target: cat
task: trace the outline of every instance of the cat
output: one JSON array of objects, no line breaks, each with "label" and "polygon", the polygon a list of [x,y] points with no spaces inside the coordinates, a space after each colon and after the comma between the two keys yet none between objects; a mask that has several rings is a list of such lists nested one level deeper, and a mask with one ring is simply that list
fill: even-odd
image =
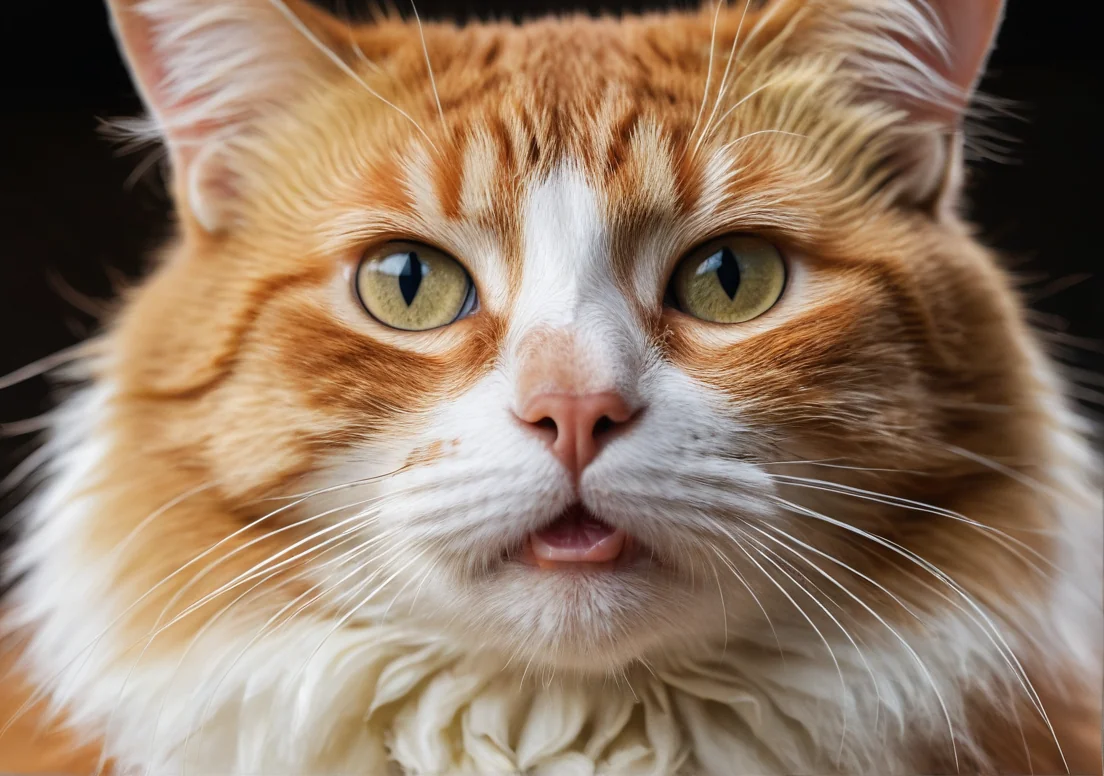
[{"label": "cat", "polygon": [[451,25],[385,16],[354,26],[300,0],[109,0],[114,29],[151,118],[129,130],[165,143],[178,229],[149,278],[126,294],[110,325],[67,368],[77,387],[56,413],[10,565],[4,627],[19,644],[17,725],[31,713],[53,714],[96,764],[123,773],[281,774],[390,773],[694,774],[1100,772],[1101,466],[1006,273],[962,217],[964,122],[1003,14],[1000,0],[771,0],[651,14]]}]

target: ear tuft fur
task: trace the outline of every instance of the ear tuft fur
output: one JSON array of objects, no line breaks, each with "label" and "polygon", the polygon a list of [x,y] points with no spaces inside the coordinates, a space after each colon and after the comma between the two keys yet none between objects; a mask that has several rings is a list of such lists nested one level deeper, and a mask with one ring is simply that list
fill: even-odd
[{"label": "ear tuft fur", "polygon": [[122,123],[124,133],[142,142],[159,135],[167,144],[174,171],[177,200],[206,229],[213,232],[224,225],[234,190],[233,175],[224,155],[228,140],[250,129],[256,118],[281,109],[290,96],[303,92],[327,67],[311,35],[326,46],[337,22],[298,0],[109,0],[112,22],[132,75],[150,113],[149,121]]}]

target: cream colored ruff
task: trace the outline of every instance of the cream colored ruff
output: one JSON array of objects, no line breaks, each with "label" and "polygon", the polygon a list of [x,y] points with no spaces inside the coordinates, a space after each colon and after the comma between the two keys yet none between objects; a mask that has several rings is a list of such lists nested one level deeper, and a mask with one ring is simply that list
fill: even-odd
[{"label": "cream colored ruff", "polygon": [[[97,566],[74,540],[98,504],[80,491],[94,476],[109,441],[102,431],[109,416],[110,386],[98,385],[69,400],[58,417],[49,486],[33,506],[30,530],[15,560],[28,576],[16,592],[15,625],[35,625],[26,666],[80,731],[106,738],[105,750],[124,773],[260,774],[503,773],[594,774],[781,774],[801,772],[910,773],[902,738],[955,731],[959,754],[970,749],[962,701],[967,690],[1009,693],[1007,648],[1018,649],[994,618],[964,599],[960,618],[928,623],[925,633],[903,632],[912,650],[891,641],[860,656],[844,642],[832,644],[838,667],[811,634],[784,633],[788,656],[719,645],[710,661],[668,659],[615,677],[579,677],[478,657],[487,651],[403,626],[393,614],[388,622],[335,629],[330,622],[302,620],[255,640],[257,623],[211,621],[184,656],[157,660],[119,643],[108,630],[122,609],[118,593],[105,586],[113,555]],[[1091,625],[1101,604],[1075,580],[1099,578],[1100,527],[1088,510],[1102,505],[1087,483],[1066,477],[1054,506],[1065,515],[1070,541],[1064,575],[1055,581],[1053,605],[1025,626],[1044,637],[1036,646],[1082,662],[1090,676],[1100,647]],[[1056,395],[1052,393],[1054,460],[1069,472],[1087,472],[1090,457]]]}]

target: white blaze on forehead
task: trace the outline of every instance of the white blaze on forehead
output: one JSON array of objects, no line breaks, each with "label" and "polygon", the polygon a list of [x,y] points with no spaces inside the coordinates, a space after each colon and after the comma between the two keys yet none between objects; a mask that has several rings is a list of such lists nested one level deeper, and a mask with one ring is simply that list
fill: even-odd
[{"label": "white blaze on forehead", "polygon": [[523,243],[521,285],[513,311],[505,347],[508,368],[528,335],[537,331],[559,330],[573,337],[575,355],[586,364],[594,386],[616,387],[630,393],[645,352],[645,338],[621,289],[615,284],[611,268],[608,232],[603,204],[596,188],[592,186],[579,165],[564,162],[528,190],[522,208]]},{"label": "white blaze on forehead", "polygon": [[579,167],[565,163],[529,190],[522,209],[523,245],[522,285],[518,296],[511,328],[513,334],[521,334],[537,325],[559,327],[571,325],[579,315],[580,298],[586,283],[609,282],[607,236],[598,197]]}]

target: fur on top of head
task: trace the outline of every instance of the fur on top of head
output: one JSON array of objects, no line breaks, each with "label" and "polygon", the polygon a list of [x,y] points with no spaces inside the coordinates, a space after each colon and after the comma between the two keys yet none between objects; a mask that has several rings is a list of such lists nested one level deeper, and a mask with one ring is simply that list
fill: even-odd
[{"label": "fur on top of head", "polygon": [[[779,0],[649,15],[458,25],[386,18],[351,26],[300,0],[110,0],[119,40],[169,157],[180,230],[149,279],[132,292],[85,366],[88,387],[62,407],[13,565],[19,575],[9,621],[27,635],[26,674],[72,725],[122,767],[244,773],[448,772],[655,773],[925,772],[1005,767],[1064,768],[1085,746],[1068,720],[1100,719],[1099,697],[1077,691],[1101,676],[1099,470],[1002,269],[958,217],[963,117],[997,30],[999,1]],[[740,323],[707,322],[670,298],[684,260],[733,235],[773,252],[786,275],[770,308]],[[442,305],[450,278],[469,278],[468,303],[452,323],[420,330],[382,323],[357,294],[366,261],[390,245],[410,245],[446,264],[424,264]],[[582,508],[630,543],[613,568],[536,568],[517,557],[556,516]],[[593,398],[607,406],[562,448]],[[748,263],[739,282],[770,286]]]}]

